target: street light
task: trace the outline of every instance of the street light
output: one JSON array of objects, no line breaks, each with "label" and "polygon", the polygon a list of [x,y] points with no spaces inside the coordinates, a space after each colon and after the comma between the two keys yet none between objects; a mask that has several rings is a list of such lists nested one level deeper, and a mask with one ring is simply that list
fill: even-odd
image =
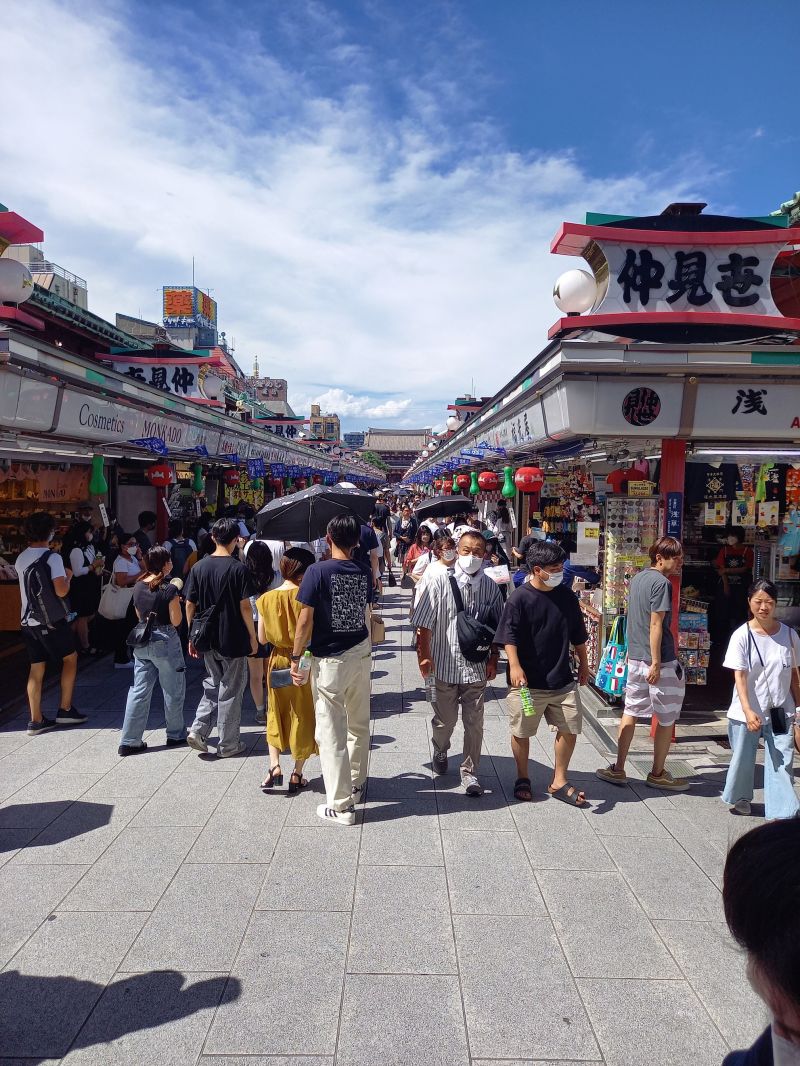
[{"label": "street light", "polygon": [[559,309],[567,314],[580,314],[590,310],[596,302],[598,293],[597,284],[594,277],[585,271],[577,269],[573,269],[565,272],[557,279],[553,291],[554,302]]},{"label": "street light", "polygon": [[457,430],[461,426],[461,420],[457,415],[453,414],[447,418],[447,426],[448,430],[453,431]]}]

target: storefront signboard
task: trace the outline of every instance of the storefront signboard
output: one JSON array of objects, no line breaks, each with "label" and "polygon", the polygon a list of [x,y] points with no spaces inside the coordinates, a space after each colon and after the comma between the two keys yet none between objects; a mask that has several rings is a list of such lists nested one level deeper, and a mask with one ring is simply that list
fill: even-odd
[{"label": "storefront signboard", "polygon": [[700,383],[697,394],[695,424],[695,436],[702,432],[702,437],[742,440],[800,440],[800,383],[788,382],[775,383],[763,380],[743,381],[737,379],[726,383]]},{"label": "storefront signboard", "polygon": [[666,498],[666,525],[665,532],[667,536],[671,536],[680,540],[682,536],[683,508],[683,492],[668,492]]},{"label": "storefront signboard", "polygon": [[597,566],[599,553],[600,523],[577,522],[577,552],[570,556],[572,561],[585,566]]},{"label": "storefront signboard", "polygon": [[167,394],[197,401],[218,403],[226,380],[215,365],[208,361],[207,357],[171,358],[150,361],[134,356],[125,358],[117,357],[111,363],[115,371],[138,382],[149,385]]},{"label": "storefront signboard", "polygon": [[548,436],[554,436],[554,429],[551,425],[551,411],[566,424],[572,435],[603,436],[623,434],[628,437],[657,435],[663,437],[678,435],[683,395],[683,382],[624,379],[601,381],[591,379],[562,382],[556,389],[562,393],[561,402],[558,406],[549,402],[549,394],[544,398]]}]

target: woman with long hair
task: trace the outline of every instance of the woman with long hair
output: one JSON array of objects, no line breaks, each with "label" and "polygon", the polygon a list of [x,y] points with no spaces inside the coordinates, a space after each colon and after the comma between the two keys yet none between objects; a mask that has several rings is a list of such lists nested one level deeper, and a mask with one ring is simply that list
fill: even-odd
[{"label": "woman with long hair", "polygon": [[177,629],[183,618],[178,588],[169,581],[173,565],[169,551],[157,545],[145,554],[145,569],[134,586],[133,603],[138,621],[145,621],[152,612],[155,616],[150,642],[134,649],[134,672],[133,685],[129,691],[118,754],[126,757],[146,750],[143,734],[147,726],[153,689],[157,680],[162,688],[166,723],[167,747],[187,744],[183,713],[185,690],[185,661]]},{"label": "woman with long hair", "polygon": [[721,799],[739,814],[749,815],[753,796],[756,760],[760,738],[764,744],[764,782],[765,812],[767,819],[793,818],[800,813],[800,802],[794,789],[793,769],[795,708],[800,704],[800,677],[797,672],[800,659],[800,639],[794,630],[774,617],[778,594],[776,585],[761,578],[751,585],[747,594],[747,605],[752,618],[732,633],[723,665],[734,671],[735,684],[731,704],[727,714],[729,737],[732,754]]},{"label": "woman with long hair", "polygon": [[[291,685],[275,688],[268,684],[267,740],[269,745],[270,763],[268,774],[261,787],[265,792],[283,784],[283,773],[280,762],[280,753],[288,749],[296,761],[287,786],[290,794],[308,786],[308,782],[302,772],[306,760],[318,751],[315,741],[315,716],[311,684]],[[303,575],[314,562],[314,554],[306,549],[291,547],[282,556],[280,566],[283,583],[277,588],[262,595],[258,601],[258,638],[260,643],[272,645],[267,666],[269,679],[276,670],[289,671],[297,623],[302,606],[296,598]]]},{"label": "woman with long hair", "polygon": [[[259,617],[256,600],[275,585],[275,574],[272,551],[265,542],[257,540],[247,541],[244,547],[244,562],[250,574],[255,593],[250,598],[253,614],[253,620],[257,630]],[[268,651],[263,642],[259,641],[258,653],[248,658],[250,692],[255,706],[255,722],[259,725],[266,725],[266,666]]]},{"label": "woman with long hair", "polygon": [[407,550],[403,559],[403,569],[404,575],[410,575],[416,562],[423,554],[428,555],[430,551],[433,538],[433,533],[429,526],[422,525],[417,529],[413,544]]},{"label": "woman with long hair", "polygon": [[89,637],[89,625],[96,613],[101,594],[101,574],[104,560],[102,555],[97,552],[93,543],[94,529],[89,521],[77,521],[66,534],[62,547],[62,555],[66,564],[72,571],[72,579],[70,585],[70,605],[76,614],[75,629],[79,644],[79,653],[85,655],[91,652]]}]

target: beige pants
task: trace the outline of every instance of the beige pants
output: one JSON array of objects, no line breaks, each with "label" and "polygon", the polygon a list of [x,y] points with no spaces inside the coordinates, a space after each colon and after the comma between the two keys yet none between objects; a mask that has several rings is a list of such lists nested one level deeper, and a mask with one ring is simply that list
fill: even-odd
[{"label": "beige pants", "polygon": [[432,721],[432,731],[433,743],[438,750],[445,752],[449,749],[451,736],[458,719],[459,701],[461,705],[464,730],[464,744],[462,770],[469,771],[476,771],[479,763],[483,738],[485,681],[468,684],[449,684],[436,679],[437,704]]},{"label": "beige pants", "polygon": [[353,804],[352,787],[363,784],[366,777],[369,739],[371,646],[369,638],[340,655],[313,659],[311,681],[314,695],[316,722],[315,738],[318,746],[327,805],[337,810],[344,810]]}]

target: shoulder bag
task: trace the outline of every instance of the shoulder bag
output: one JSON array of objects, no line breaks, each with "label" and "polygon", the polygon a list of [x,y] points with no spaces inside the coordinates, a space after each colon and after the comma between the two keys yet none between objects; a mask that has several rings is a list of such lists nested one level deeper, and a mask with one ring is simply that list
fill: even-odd
[{"label": "shoulder bag", "polygon": [[197,651],[203,653],[210,651],[213,646],[213,642],[216,636],[216,621],[218,613],[229,587],[234,566],[230,565],[226,574],[218,597],[213,606],[195,613],[189,631],[189,640]]},{"label": "shoulder bag", "polygon": [[453,593],[457,610],[457,635],[460,651],[466,661],[474,663],[483,663],[489,657],[496,631],[466,612],[460,590],[454,577],[450,576],[449,580]]},{"label": "shoulder bag", "polygon": [[111,580],[104,586],[98,607],[98,614],[107,620],[116,621],[124,619],[132,601],[133,593],[133,586],[123,587],[115,585],[112,572]]},{"label": "shoulder bag", "polygon": [[157,623],[157,612],[159,600],[163,596],[160,588],[155,593],[156,599],[153,609],[145,618],[139,621],[129,633],[126,640],[127,645],[132,648],[147,646],[151,641],[154,629]]},{"label": "shoulder bag", "polygon": [[623,694],[627,683],[628,666],[627,662],[628,652],[626,624],[626,619],[624,615],[618,615],[613,624],[610,635],[603,652],[595,677],[594,683],[596,688],[609,695],[618,697]]}]

